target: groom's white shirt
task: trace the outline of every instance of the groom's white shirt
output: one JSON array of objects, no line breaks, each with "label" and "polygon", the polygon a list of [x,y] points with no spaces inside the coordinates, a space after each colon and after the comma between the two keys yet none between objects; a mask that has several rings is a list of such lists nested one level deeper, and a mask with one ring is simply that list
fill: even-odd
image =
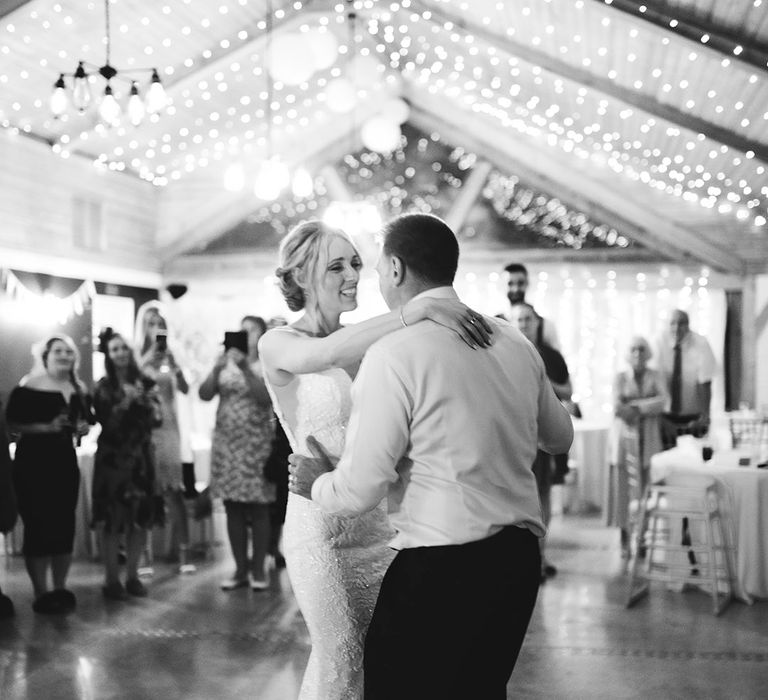
[{"label": "groom's white shirt", "polygon": [[[555,396],[537,351],[516,328],[493,318],[496,324],[493,347],[474,351],[448,329],[432,322],[420,322],[384,337],[367,351],[352,389],[352,409],[343,453],[335,470],[319,477],[312,486],[312,499],[329,513],[352,514],[371,510],[388,494],[390,521],[398,533],[390,545],[397,549],[465,543],[485,538],[509,524],[525,527],[542,537],[545,533],[535,479],[531,469],[538,445],[550,453],[566,453],[574,436],[570,417]],[[452,287],[438,287],[418,295],[457,299]]]}]

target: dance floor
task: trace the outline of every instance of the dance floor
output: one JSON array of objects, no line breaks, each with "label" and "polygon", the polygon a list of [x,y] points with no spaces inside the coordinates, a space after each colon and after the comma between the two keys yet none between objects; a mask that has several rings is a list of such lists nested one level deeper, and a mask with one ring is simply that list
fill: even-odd
[{"label": "dance floor", "polygon": [[[72,568],[71,585],[79,600],[77,612],[61,619],[34,614],[23,562],[19,557],[0,558],[0,585],[16,602],[17,618],[0,623],[0,697],[4,700],[127,700],[151,698],[202,700],[290,700],[296,697],[309,650],[308,636],[284,571],[274,576],[270,590],[257,594],[245,588],[227,593],[219,590],[218,581],[230,573],[227,549],[220,543],[211,562],[198,562],[198,573],[180,577],[170,564],[156,564],[148,598],[108,604],[101,598],[101,568],[96,564],[79,562]],[[542,588],[530,631],[508,690],[508,698],[544,699],[717,698],[741,699],[763,697],[768,684],[768,600],[750,606],[734,601],[718,619],[710,613],[710,600],[702,591],[672,592],[657,584],[648,598],[629,611],[623,608],[624,582],[616,532],[604,530],[594,518],[564,516],[553,521],[549,556],[560,572]]]}]

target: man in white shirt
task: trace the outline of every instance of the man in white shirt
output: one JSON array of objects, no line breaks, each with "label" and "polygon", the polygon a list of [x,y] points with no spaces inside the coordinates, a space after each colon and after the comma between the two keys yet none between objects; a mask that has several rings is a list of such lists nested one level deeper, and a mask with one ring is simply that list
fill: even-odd
[{"label": "man in white shirt", "polygon": [[[529,284],[529,277],[527,269],[522,263],[509,263],[504,269],[507,274],[507,296],[509,303],[513,306],[519,303],[527,303],[525,298]],[[551,320],[547,320],[535,312],[540,321],[535,342],[538,346],[543,343],[559,351],[560,350],[559,339],[556,329]],[[509,315],[504,316],[509,320]]]},{"label": "man in white shirt", "polygon": [[[365,643],[365,700],[503,699],[536,600],[540,573],[539,538],[545,534],[532,466],[539,448],[553,454],[568,451],[573,435],[570,417],[556,398],[539,355],[518,331],[502,321],[487,320],[494,325],[494,344],[487,350],[474,351],[449,330],[430,321],[406,327],[376,342],[366,353],[353,387],[351,416],[343,452],[334,471],[329,459],[291,456],[291,490],[312,499],[329,513],[354,514],[368,511],[388,495],[390,518],[397,534],[390,546],[399,550],[384,579]],[[458,244],[452,231],[437,217],[418,214],[399,217],[386,226],[383,251],[377,267],[382,294],[390,308],[399,308],[415,296],[457,297],[451,285],[458,265]]]},{"label": "man in white shirt", "polygon": [[716,368],[714,355],[705,337],[690,330],[688,313],[676,309],[670,316],[669,331],[659,342],[657,356],[658,367],[665,377],[670,398],[662,423],[665,447],[674,446],[676,435],[686,432],[699,436],[706,435],[710,422],[711,384]]}]

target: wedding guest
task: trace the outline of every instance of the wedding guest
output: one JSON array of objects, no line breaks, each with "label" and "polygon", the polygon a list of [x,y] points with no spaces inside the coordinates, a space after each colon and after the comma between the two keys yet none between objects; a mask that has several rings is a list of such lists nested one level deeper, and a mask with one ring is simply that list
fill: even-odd
[{"label": "wedding guest", "polygon": [[[504,269],[507,274],[507,297],[511,306],[521,303],[527,303],[525,299],[529,284],[529,277],[527,268],[521,263],[514,262],[507,265]],[[534,310],[540,322],[536,339],[536,345],[545,344],[559,351],[559,340],[556,329],[553,323],[540,315]]]},{"label": "wedding guest", "polygon": [[[259,360],[249,361],[249,333],[231,334],[231,344],[221,353],[211,371],[199,387],[199,397],[206,402],[219,395],[211,452],[211,487],[213,495],[222,498],[226,510],[227,530],[235,565],[234,574],[221,583],[221,588],[227,591],[249,585],[255,591],[266,590],[268,586],[267,552],[270,538],[270,504],[275,501],[275,485],[266,479],[264,469],[271,450],[274,428],[272,403],[263,379]],[[253,335],[262,335],[265,324],[256,322]],[[252,550],[250,565],[248,556],[249,530]]]},{"label": "wedding guest", "polygon": [[[32,607],[37,613],[50,614],[71,612],[76,606],[76,597],[65,587],[71,563],[75,529],[75,512],[79,491],[80,475],[74,442],[88,432],[92,421],[91,404],[85,385],[78,377],[79,353],[71,339],[63,335],[55,335],[46,340],[39,351],[39,364],[10,395],[7,411],[9,429],[18,436],[13,471],[19,513],[24,525],[23,555],[36,597]],[[48,570],[52,573],[53,589],[48,588]]]},{"label": "wedding guest", "polygon": [[670,317],[668,333],[659,341],[657,363],[667,383],[669,401],[662,422],[662,433],[665,449],[674,446],[678,434],[692,434],[700,437],[707,434],[710,422],[711,384],[716,368],[715,358],[707,339],[703,336],[690,330],[689,315],[680,309],[673,311]]},{"label": "wedding guest", "polygon": [[629,556],[631,524],[630,517],[630,503],[638,503],[648,481],[651,457],[662,450],[660,416],[668,399],[664,379],[660,372],[648,367],[652,352],[647,340],[641,336],[635,336],[630,342],[627,359],[630,369],[617,373],[613,386],[614,411],[615,417],[611,431],[608,500],[606,508],[606,525],[620,528],[622,553],[625,558]]},{"label": "wedding guest", "polygon": [[[143,597],[148,593],[138,574],[139,561],[146,542],[147,532],[163,514],[155,499],[155,471],[151,438],[152,429],[161,423],[161,410],[155,382],[140,371],[131,348],[122,336],[107,329],[100,337],[100,349],[105,355],[106,376],[97,383],[94,402],[97,419],[102,426],[95,457],[92,494],[92,522],[102,533],[102,557],[105,569],[104,597],[111,600],[126,600],[129,595]],[[126,543],[126,576],[125,585],[120,581],[119,560],[119,544],[124,536]]]},{"label": "wedding guest", "polygon": [[[5,412],[0,401],[0,533],[5,535],[14,529],[17,518],[17,507],[12,478],[12,466],[9,449],[8,437],[5,422]],[[11,598],[0,591],[0,620],[13,617],[15,610]]]},{"label": "wedding guest", "polygon": [[[291,453],[289,441],[277,417],[273,416],[275,431],[269,455],[264,468],[265,477],[275,486],[275,500],[269,507],[270,534],[268,548],[268,555],[277,568],[285,568],[285,559],[279,547],[286,513],[288,494],[288,457]],[[286,321],[281,317],[273,317],[266,324],[260,316],[245,316],[241,322],[241,328],[248,333],[249,361],[253,363],[259,360],[258,341],[267,329],[286,325]]]},{"label": "wedding guest", "polygon": [[[510,321],[536,348],[543,362],[547,376],[558,399],[568,408],[572,403],[572,388],[566,362],[560,352],[546,343],[541,333],[541,319],[530,304],[522,301],[516,301],[511,306]],[[556,470],[567,471],[568,454],[552,455],[540,450],[537,454],[533,467],[542,507],[544,523],[548,528],[551,518],[551,489]],[[542,557],[542,580],[557,575],[557,568],[544,556],[546,538],[540,538]]]},{"label": "wedding guest", "polygon": [[167,543],[166,560],[179,562],[181,573],[192,573],[196,568],[188,563],[189,533],[181,451],[181,436],[177,412],[176,393],[187,394],[189,387],[183,372],[168,344],[168,324],[159,306],[145,305],[137,317],[139,364],[140,371],[155,382],[162,415],[162,423],[152,431],[152,442],[155,452],[155,487],[157,492],[163,496],[166,513]]}]

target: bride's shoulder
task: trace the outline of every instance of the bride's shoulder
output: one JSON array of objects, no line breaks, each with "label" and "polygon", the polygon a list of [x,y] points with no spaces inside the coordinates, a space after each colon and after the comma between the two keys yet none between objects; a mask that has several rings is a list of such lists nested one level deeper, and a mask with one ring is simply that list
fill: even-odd
[{"label": "bride's shoulder", "polygon": [[270,329],[262,335],[258,342],[260,353],[264,351],[268,351],[273,348],[282,346],[287,342],[291,342],[292,339],[301,335],[298,331],[290,326],[281,326]]}]

